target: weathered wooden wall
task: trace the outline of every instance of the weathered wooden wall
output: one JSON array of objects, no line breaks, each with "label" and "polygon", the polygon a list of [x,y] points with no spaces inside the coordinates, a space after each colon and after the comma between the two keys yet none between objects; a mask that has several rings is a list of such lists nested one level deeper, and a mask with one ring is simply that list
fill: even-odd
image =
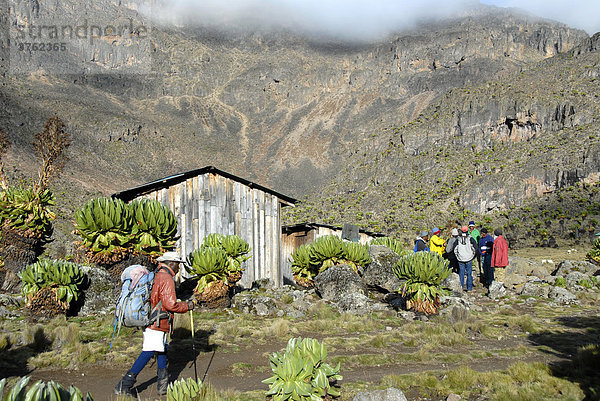
[{"label": "weathered wooden wall", "polygon": [[251,248],[252,257],[244,264],[245,270],[240,284],[245,287],[249,287],[255,279],[270,278],[278,285],[282,285],[284,281],[283,273],[285,259],[281,259],[281,201],[274,195],[213,173],[205,173],[188,179],[180,183],[141,196],[156,200],[169,207],[178,219],[178,234],[180,238],[177,244],[177,250],[184,258],[200,246],[204,237],[211,233],[232,234],[238,235],[248,242]]}]

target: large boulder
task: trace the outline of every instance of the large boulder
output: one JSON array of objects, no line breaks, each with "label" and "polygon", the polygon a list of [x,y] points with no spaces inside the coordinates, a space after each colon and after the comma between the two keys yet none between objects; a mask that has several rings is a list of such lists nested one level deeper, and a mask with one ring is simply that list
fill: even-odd
[{"label": "large boulder", "polygon": [[549,292],[549,297],[555,302],[559,304],[574,304],[578,303],[577,297],[566,289],[561,287],[552,287]]},{"label": "large boulder", "polygon": [[120,283],[114,278],[104,269],[95,267],[81,266],[80,270],[86,277],[84,285],[83,295],[78,302],[76,308],[80,307],[78,314],[83,316],[100,315],[104,315],[112,313],[116,304],[120,291]]},{"label": "large boulder", "polygon": [[383,390],[379,390],[360,392],[353,398],[353,401],[407,401],[407,399],[402,391],[398,389],[394,388],[390,388]]},{"label": "large boulder", "polygon": [[591,276],[600,274],[600,266],[591,263],[586,261],[582,261],[564,260],[559,264],[557,268],[552,274],[554,276],[563,276],[563,277],[572,272],[577,272]]},{"label": "large boulder", "polygon": [[488,291],[488,296],[492,299],[497,299],[506,295],[507,293],[506,289],[504,286],[503,282],[499,281],[493,281],[491,285],[489,286]]},{"label": "large boulder", "polygon": [[527,282],[523,287],[522,292],[521,290],[521,295],[532,297],[547,298],[550,290],[550,286],[546,284],[539,282]]},{"label": "large boulder", "polygon": [[522,274],[514,273],[516,274],[511,274],[505,275],[504,280],[503,282],[506,288],[510,289],[514,289],[522,287],[527,281],[527,276],[526,276]]},{"label": "large boulder", "polygon": [[367,295],[367,290],[361,279],[349,265],[337,265],[329,268],[315,277],[314,280],[316,290],[323,299],[338,302],[344,295],[356,293]]},{"label": "large boulder", "polygon": [[534,276],[538,277],[542,279],[550,275],[550,271],[546,264],[537,261],[519,257],[511,256],[509,259],[509,266],[506,267],[505,281],[506,283],[506,278],[512,275],[529,276]]},{"label": "large boulder", "polygon": [[590,280],[590,276],[586,274],[576,271],[572,271],[567,274],[564,277],[567,284],[567,288],[571,289],[572,290],[579,287],[579,282],[585,280]]},{"label": "large boulder", "polygon": [[362,281],[368,288],[378,290],[384,292],[394,292],[404,284],[395,274],[393,269],[396,263],[400,258],[398,254],[383,245],[375,245],[370,247],[369,253],[372,261],[365,269],[362,277]]},{"label": "large boulder", "polygon": [[442,287],[450,290],[453,296],[461,296],[463,293],[463,289],[460,283],[460,276],[456,273],[451,273],[446,279],[442,280],[441,285]]},{"label": "large boulder", "polygon": [[349,293],[343,295],[336,303],[338,311],[342,313],[346,312],[354,314],[367,314],[376,311],[383,311],[388,310],[388,307],[384,304],[380,302],[375,302],[365,295],[361,293]]}]

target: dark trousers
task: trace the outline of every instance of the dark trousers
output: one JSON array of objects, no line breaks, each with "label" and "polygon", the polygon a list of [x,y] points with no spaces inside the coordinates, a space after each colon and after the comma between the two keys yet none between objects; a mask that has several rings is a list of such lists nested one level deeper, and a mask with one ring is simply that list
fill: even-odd
[{"label": "dark trousers", "polygon": [[491,253],[487,253],[482,256],[483,267],[484,279],[484,285],[488,287],[491,285],[494,280],[494,269],[491,265],[492,254]]}]

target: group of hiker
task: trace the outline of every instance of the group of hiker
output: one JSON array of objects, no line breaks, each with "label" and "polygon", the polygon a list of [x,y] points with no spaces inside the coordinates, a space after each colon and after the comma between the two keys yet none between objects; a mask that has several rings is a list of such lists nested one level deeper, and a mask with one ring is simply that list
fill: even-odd
[{"label": "group of hiker", "polygon": [[451,237],[446,241],[441,236],[441,231],[438,227],[434,227],[430,236],[428,231],[422,231],[415,241],[414,252],[435,252],[449,261],[450,268],[459,275],[461,285],[465,291],[473,291],[473,279],[472,275],[473,261],[477,259],[480,272],[483,268],[483,274],[481,278],[483,285],[489,288],[495,278],[495,268],[505,268],[508,264],[508,245],[501,229],[497,227],[492,236],[485,227],[478,230],[474,221],[470,221],[468,226],[455,227],[451,231]]}]

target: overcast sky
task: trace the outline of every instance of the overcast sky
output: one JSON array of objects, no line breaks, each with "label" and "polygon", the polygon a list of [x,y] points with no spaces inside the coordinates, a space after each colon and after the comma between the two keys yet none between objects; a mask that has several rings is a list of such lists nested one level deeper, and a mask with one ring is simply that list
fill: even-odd
[{"label": "overcast sky", "polygon": [[[151,6],[153,17],[160,21],[181,24],[191,24],[228,30],[275,30],[283,28],[317,37],[333,38],[354,41],[371,41],[383,39],[390,34],[413,27],[422,21],[466,13],[469,8],[480,5],[479,0],[279,0],[163,0],[164,7]],[[527,1],[505,0],[481,0],[482,3],[496,5],[502,7],[518,7],[533,14],[563,22],[572,27],[586,30],[590,35],[600,30],[600,0],[535,0]]]},{"label": "overcast sky", "polygon": [[525,1],[509,0],[482,0],[481,3],[495,5],[503,7],[517,7],[528,11],[536,15],[562,22],[572,27],[582,29],[591,35],[600,31],[600,0],[529,0]]}]

